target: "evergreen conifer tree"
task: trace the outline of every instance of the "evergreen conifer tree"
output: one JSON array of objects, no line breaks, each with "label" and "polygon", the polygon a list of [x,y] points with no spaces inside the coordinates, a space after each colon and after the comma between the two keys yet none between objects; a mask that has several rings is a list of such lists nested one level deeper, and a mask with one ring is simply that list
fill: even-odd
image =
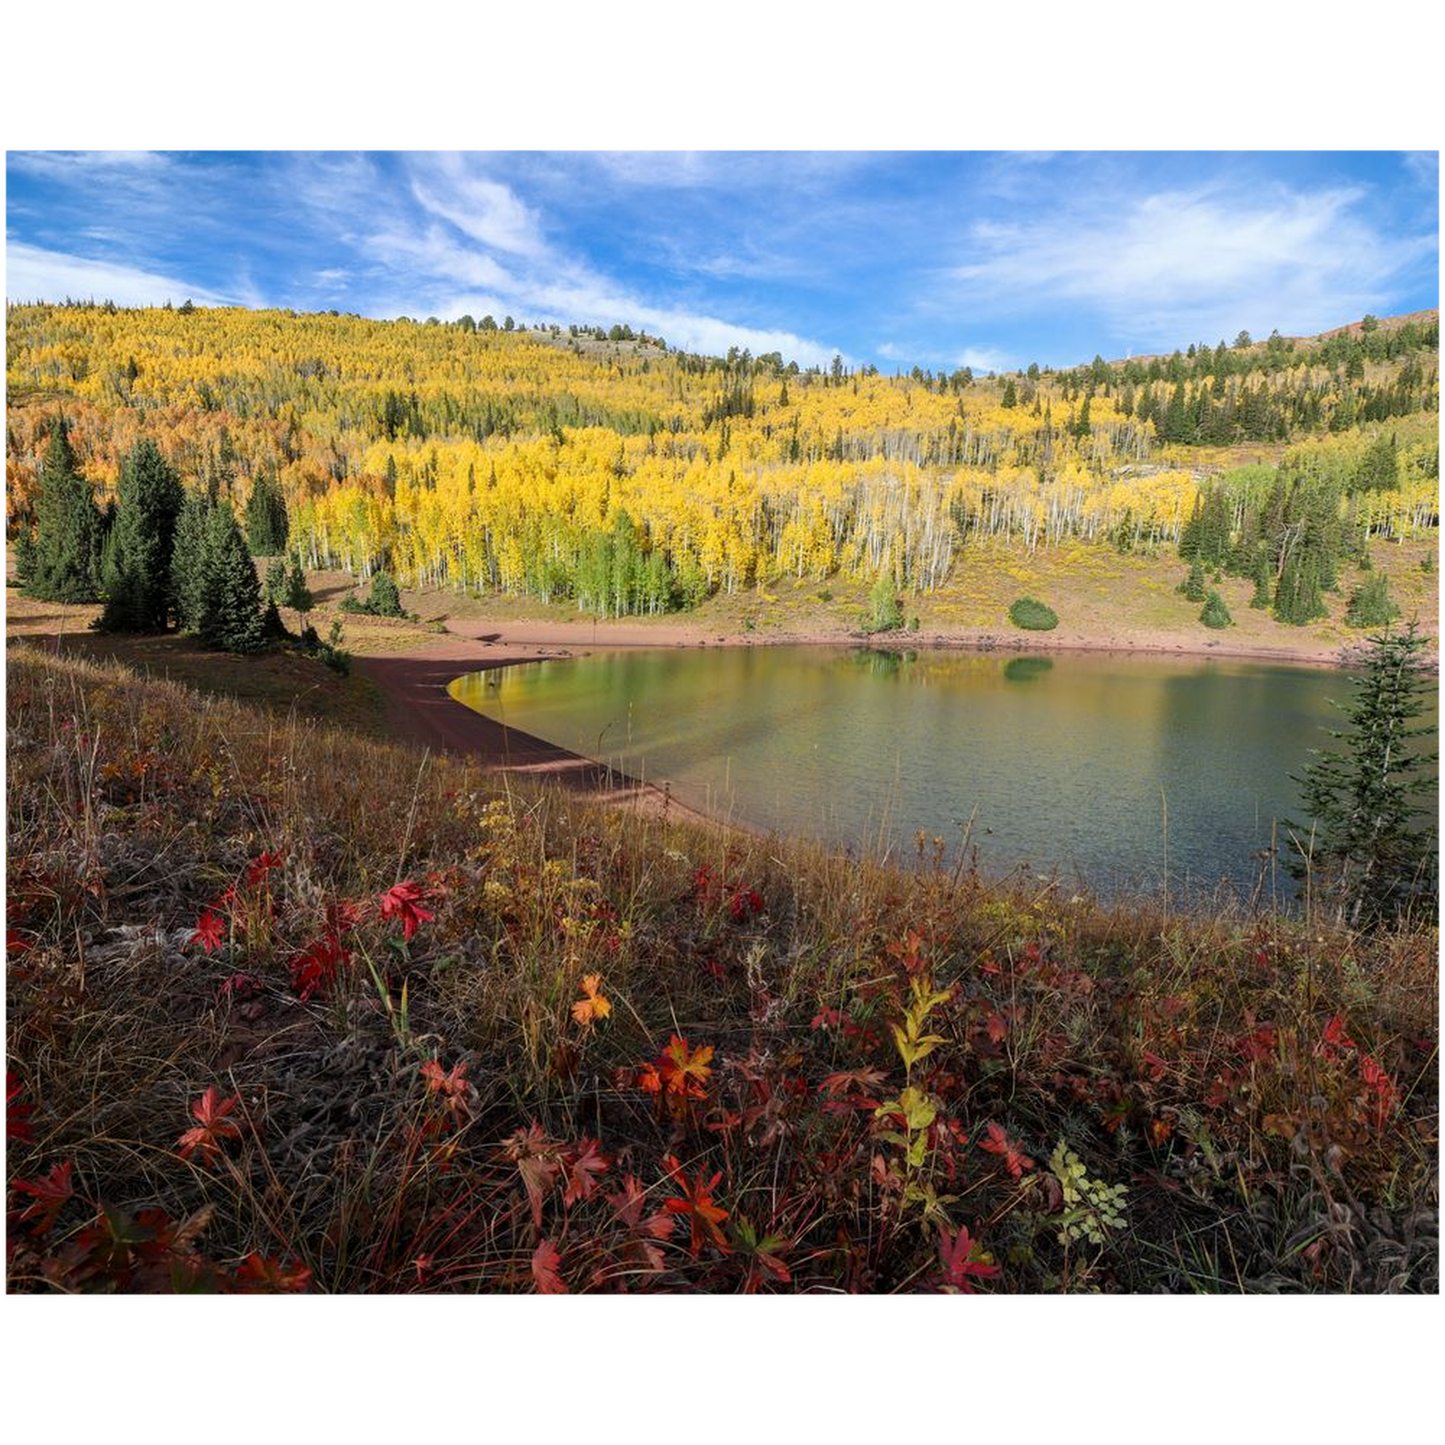
[{"label": "evergreen conifer tree", "polygon": [[104,631],[164,632],[170,609],[170,574],[177,521],[183,502],[182,484],[153,441],[143,438],[126,457],[121,466],[117,512],[109,539],[106,575],[107,604],[99,624]]},{"label": "evergreen conifer tree", "polygon": [[1372,635],[1363,670],[1354,680],[1354,698],[1340,706],[1346,720],[1344,728],[1327,730],[1338,747],[1314,752],[1315,759],[1298,781],[1310,825],[1290,824],[1293,855],[1288,866],[1297,878],[1310,878],[1315,896],[1331,901],[1343,919],[1355,927],[1371,927],[1423,912],[1432,920],[1438,917],[1437,843],[1432,806],[1436,755],[1419,741],[1435,734],[1436,728],[1417,725],[1434,687],[1421,662],[1426,643],[1413,624],[1402,633]]},{"label": "evergreen conifer tree", "polygon": [[1272,606],[1272,593],[1271,586],[1273,577],[1267,556],[1261,553],[1257,560],[1253,574],[1254,590],[1249,603],[1250,609],[1267,610]]},{"label": "evergreen conifer tree", "polygon": [[1357,628],[1377,628],[1386,626],[1400,615],[1400,611],[1389,595],[1387,573],[1376,573],[1369,577],[1352,593],[1345,616],[1346,625]]},{"label": "evergreen conifer tree", "polygon": [[53,423],[35,498],[36,538],[29,570],[29,593],[43,600],[63,602],[86,602],[96,600],[100,593],[100,571],[104,527],[89,481],[79,472],[69,439],[67,423],[60,417]]},{"label": "evergreen conifer tree", "polygon": [[206,539],[213,504],[200,492],[186,492],[176,522],[169,574],[169,605],[179,628],[186,633],[198,633],[204,608]]},{"label": "evergreen conifer tree", "polygon": [[377,616],[398,617],[405,615],[400,602],[399,592],[392,577],[387,572],[377,572],[374,577],[365,610]]},{"label": "evergreen conifer tree", "polygon": [[307,585],[304,572],[298,559],[293,556],[287,575],[283,593],[279,600],[281,604],[305,616],[315,605],[314,597]]},{"label": "evergreen conifer tree", "polygon": [[1212,629],[1224,629],[1234,624],[1228,608],[1219,592],[1210,589],[1199,618],[1203,625]]},{"label": "evergreen conifer tree", "polygon": [[259,556],[268,556],[284,552],[289,534],[289,520],[284,499],[273,474],[266,469],[257,474],[247,506],[245,516],[246,536],[251,552]]},{"label": "evergreen conifer tree", "polygon": [[284,600],[288,577],[287,559],[281,555],[274,556],[268,565],[263,585],[263,600],[268,604],[282,604]]},{"label": "evergreen conifer tree", "polygon": [[1323,562],[1323,542],[1317,527],[1307,519],[1302,536],[1289,551],[1276,588],[1273,613],[1277,620],[1291,625],[1302,626],[1328,614],[1322,595],[1326,586]]},{"label": "evergreen conifer tree", "polygon": [[252,653],[262,650],[266,640],[261,611],[261,589],[255,566],[231,509],[223,504],[213,508],[207,520],[202,567],[203,585],[197,631],[204,646],[236,653]]}]

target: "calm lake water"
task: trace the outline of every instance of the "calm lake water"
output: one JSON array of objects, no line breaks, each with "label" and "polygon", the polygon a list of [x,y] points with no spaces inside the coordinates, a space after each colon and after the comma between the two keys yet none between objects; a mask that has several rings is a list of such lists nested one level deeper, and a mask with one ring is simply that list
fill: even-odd
[{"label": "calm lake water", "polygon": [[[620,767],[697,807],[784,834],[807,835],[873,852],[889,845],[911,858],[917,829],[946,839],[952,854],[970,820],[981,867],[995,874],[1024,863],[1109,893],[1159,886],[1166,859],[1172,888],[1210,888],[1225,879],[1247,893],[1260,878],[1259,850],[1270,847],[1272,821],[1297,811],[1296,775],[1338,717],[1329,702],[1351,692],[1344,673],[1241,661],[1073,655],[1038,656],[936,651],[898,653],[836,648],[760,647],[616,652],[526,664],[460,678],[451,687],[456,699],[511,726]],[[1291,891],[1282,867],[1276,883],[1281,896]]]}]

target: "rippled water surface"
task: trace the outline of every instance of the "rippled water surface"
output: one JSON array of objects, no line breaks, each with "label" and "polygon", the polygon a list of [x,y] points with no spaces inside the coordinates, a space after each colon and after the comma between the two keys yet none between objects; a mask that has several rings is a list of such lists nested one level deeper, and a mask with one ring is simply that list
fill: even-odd
[{"label": "rippled water surface", "polygon": [[1247,662],[1078,655],[1045,656],[761,647],[632,651],[532,663],[457,679],[452,695],[500,721],[662,785],[686,802],[772,830],[872,849],[891,843],[910,855],[917,829],[956,845],[970,820],[982,867],[996,873],[1021,863],[1082,879],[1102,891],[1158,885],[1167,859],[1172,884],[1204,886],[1226,879],[1252,889],[1262,865],[1250,855],[1270,846],[1272,822],[1297,810],[1296,775],[1337,717],[1329,701],[1349,696],[1348,678],[1339,672]]}]

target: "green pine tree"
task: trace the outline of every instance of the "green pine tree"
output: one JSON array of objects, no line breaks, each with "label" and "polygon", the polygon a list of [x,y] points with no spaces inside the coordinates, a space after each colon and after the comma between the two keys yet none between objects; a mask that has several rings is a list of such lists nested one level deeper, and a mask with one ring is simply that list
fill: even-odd
[{"label": "green pine tree", "polygon": [[315,599],[307,584],[299,559],[293,557],[287,575],[283,594],[279,600],[281,604],[303,615],[307,614],[315,606]]},{"label": "green pine tree", "polygon": [[256,477],[245,513],[246,538],[253,555],[268,556],[284,552],[289,534],[289,519],[284,499],[274,476],[269,470],[262,470]]},{"label": "green pine tree", "polygon": [[1212,629],[1222,629],[1233,625],[1233,620],[1228,608],[1218,591],[1210,590],[1207,597],[1199,619],[1203,625]]},{"label": "green pine tree", "polygon": [[215,507],[208,518],[202,567],[203,587],[198,633],[203,646],[241,654],[261,651],[266,640],[261,609],[261,588],[255,566],[232,510],[224,504]]},{"label": "green pine tree", "polygon": [[1258,557],[1253,571],[1254,591],[1250,599],[1249,608],[1257,610],[1268,610],[1272,604],[1272,590],[1273,574],[1267,556],[1262,553]]},{"label": "green pine tree", "polygon": [[1421,744],[1437,730],[1420,724],[1434,690],[1421,658],[1428,641],[1411,625],[1402,633],[1372,635],[1362,671],[1353,678],[1354,697],[1340,706],[1346,726],[1328,730],[1337,747],[1314,751],[1314,759],[1298,781],[1309,825],[1289,824],[1293,856],[1288,864],[1296,878],[1309,879],[1313,895],[1334,905],[1343,920],[1357,927],[1371,927],[1422,914],[1438,919],[1437,841],[1434,829],[1435,755]]},{"label": "green pine tree", "polygon": [[287,558],[277,554],[268,564],[262,591],[263,600],[268,604],[283,604],[288,578],[288,569]]},{"label": "green pine tree", "polygon": [[1355,589],[1350,598],[1345,617],[1346,625],[1357,628],[1377,628],[1386,626],[1400,616],[1400,610],[1390,597],[1388,587],[1388,574],[1376,572]]},{"label": "green pine tree", "polygon": [[364,609],[376,616],[393,617],[401,617],[406,615],[401,605],[398,589],[392,577],[387,572],[377,572],[373,578],[370,594]]},{"label": "green pine tree", "polygon": [[186,492],[176,522],[169,575],[169,603],[178,627],[185,632],[193,634],[199,632],[204,609],[206,540],[213,504],[201,492]]},{"label": "green pine tree", "polygon": [[183,502],[183,491],[179,478],[150,439],[141,439],[122,462],[116,518],[110,533],[105,580],[108,601],[98,625],[106,631],[164,632],[170,609],[170,574],[177,521]]},{"label": "green pine tree", "polygon": [[100,571],[104,534],[103,520],[89,481],[79,472],[63,417],[53,422],[35,499],[36,537],[27,590],[41,600],[76,603],[94,601],[100,596]]},{"label": "green pine tree", "polygon": [[1204,602],[1206,598],[1205,576],[1201,563],[1197,560],[1192,563],[1186,579],[1180,586],[1178,590],[1187,600],[1198,602]]}]

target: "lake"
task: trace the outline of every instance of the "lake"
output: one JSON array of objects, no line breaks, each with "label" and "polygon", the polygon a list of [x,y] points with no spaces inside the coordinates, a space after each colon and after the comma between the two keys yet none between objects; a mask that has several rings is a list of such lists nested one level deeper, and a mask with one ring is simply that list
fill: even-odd
[{"label": "lake", "polygon": [[[1097,654],[1044,655],[790,647],[618,651],[517,665],[456,679],[450,691],[456,699],[516,729],[617,766],[700,809],[773,831],[912,858],[916,831],[946,839],[953,857],[966,827],[984,872],[998,874],[1023,864],[1107,894],[1159,887],[1167,864],[1171,888],[1204,890],[1225,880],[1247,893],[1257,884],[1274,821],[1297,811],[1296,775],[1338,717],[1329,700],[1349,697],[1349,680],[1343,672],[1254,662]],[[1291,891],[1282,867],[1272,884],[1282,897]]]}]

